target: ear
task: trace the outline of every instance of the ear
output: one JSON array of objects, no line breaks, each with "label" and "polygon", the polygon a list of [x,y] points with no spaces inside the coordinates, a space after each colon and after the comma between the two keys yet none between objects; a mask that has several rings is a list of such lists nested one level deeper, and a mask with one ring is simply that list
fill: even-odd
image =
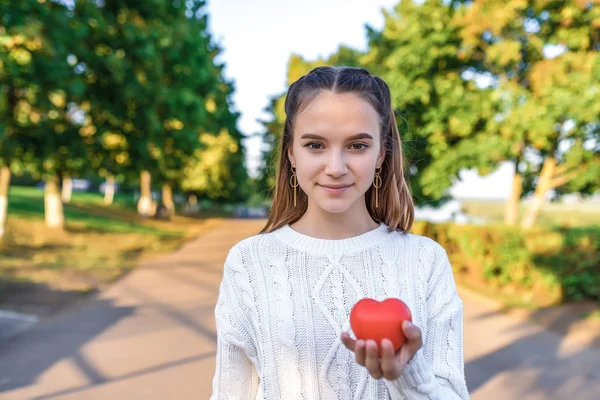
[{"label": "ear", "polygon": [[382,149],[380,152],[380,154],[377,160],[377,168],[381,168],[382,165],[385,158],[385,149]]},{"label": "ear", "polygon": [[288,158],[292,166],[295,166],[295,159],[293,153],[293,147],[290,145],[288,148],[288,153],[287,151]]}]

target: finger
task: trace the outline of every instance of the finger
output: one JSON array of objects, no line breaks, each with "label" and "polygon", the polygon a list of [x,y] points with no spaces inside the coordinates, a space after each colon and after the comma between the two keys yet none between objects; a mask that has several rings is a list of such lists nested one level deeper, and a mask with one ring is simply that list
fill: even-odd
[{"label": "finger", "polygon": [[365,365],[369,371],[372,377],[376,379],[380,379],[383,375],[381,369],[378,353],[378,348],[377,343],[373,340],[368,340],[366,348],[366,360]]},{"label": "finger", "polygon": [[356,341],[352,339],[348,333],[344,332],[342,332],[341,336],[341,340],[345,347],[351,351],[353,351],[354,353],[355,345]]},{"label": "finger", "polygon": [[403,331],[408,341],[413,343],[414,344],[418,344],[418,348],[422,347],[422,343],[421,330],[416,326],[409,321],[404,321],[403,327]]},{"label": "finger", "polygon": [[355,350],[354,348],[356,362],[361,366],[365,366],[365,341],[363,340],[357,340],[355,344]]},{"label": "finger", "polygon": [[408,321],[404,321],[403,326],[403,331],[407,339],[407,341],[405,345],[409,351],[410,351],[411,355],[416,353],[422,346],[422,339],[421,330],[410,322]]},{"label": "finger", "polygon": [[382,344],[381,369],[384,378],[388,380],[393,380],[397,378],[397,362],[394,356],[394,350],[392,342],[388,339],[382,340]]}]

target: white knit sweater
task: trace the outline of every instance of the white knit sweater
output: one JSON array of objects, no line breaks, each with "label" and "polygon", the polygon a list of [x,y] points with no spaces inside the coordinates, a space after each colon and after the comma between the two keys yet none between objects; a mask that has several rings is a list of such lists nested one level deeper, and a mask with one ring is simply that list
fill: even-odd
[{"label": "white knit sweater", "polygon": [[[339,240],[318,239],[301,234],[287,225],[271,233],[257,235],[237,243],[228,253],[215,312],[218,342],[212,399],[324,400],[337,399],[469,399],[464,374],[463,347],[463,304],[457,293],[451,267],[444,249],[432,239],[388,230],[387,225],[381,224],[378,228],[358,236]],[[352,353],[341,343],[340,334],[345,331],[355,338],[349,325],[349,314],[353,305],[364,296],[380,300],[391,297],[401,298],[409,307],[413,316],[413,323],[422,330],[423,346],[396,381],[374,380],[365,368],[357,364]]]}]

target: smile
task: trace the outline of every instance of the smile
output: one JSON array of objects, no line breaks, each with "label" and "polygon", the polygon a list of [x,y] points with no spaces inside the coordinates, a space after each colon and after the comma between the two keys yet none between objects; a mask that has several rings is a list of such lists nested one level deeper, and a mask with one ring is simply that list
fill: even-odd
[{"label": "smile", "polygon": [[343,193],[353,185],[337,186],[332,186],[318,185],[328,192],[332,194],[341,194]]}]

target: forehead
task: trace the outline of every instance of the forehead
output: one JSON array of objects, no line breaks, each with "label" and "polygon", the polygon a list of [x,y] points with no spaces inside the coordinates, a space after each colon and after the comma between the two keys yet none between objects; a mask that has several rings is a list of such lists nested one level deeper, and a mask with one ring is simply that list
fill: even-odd
[{"label": "forehead", "polygon": [[376,110],[370,103],[353,93],[336,94],[330,91],[323,91],[296,117],[294,128],[295,134],[313,133],[325,136],[348,136],[363,132],[370,133],[378,137],[379,129],[379,116]]}]

